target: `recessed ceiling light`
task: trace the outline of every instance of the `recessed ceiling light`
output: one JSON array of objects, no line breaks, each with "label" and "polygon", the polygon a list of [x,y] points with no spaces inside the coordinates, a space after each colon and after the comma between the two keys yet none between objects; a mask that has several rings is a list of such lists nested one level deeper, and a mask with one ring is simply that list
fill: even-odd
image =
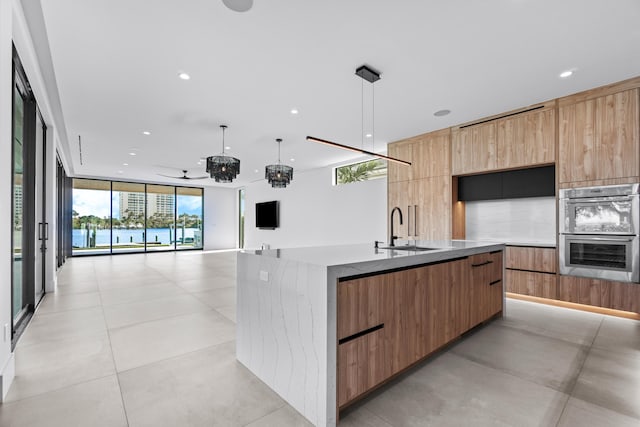
[{"label": "recessed ceiling light", "polygon": [[255,169],[254,172],[254,173],[258,173],[259,171],[259,169]]},{"label": "recessed ceiling light", "polygon": [[566,78],[570,77],[573,73],[573,71],[571,70],[567,70],[563,72],[558,75],[562,78]]},{"label": "recessed ceiling light", "polygon": [[370,133],[368,133],[364,136],[367,138],[371,138],[373,135]]},{"label": "recessed ceiling light", "polygon": [[188,80],[190,79],[190,75],[185,72],[180,72],[178,75],[179,78],[183,80]]},{"label": "recessed ceiling light", "polygon": [[138,153],[132,152],[127,153],[131,156],[136,156],[137,154]]},{"label": "recessed ceiling light", "polygon": [[229,146],[225,146],[225,150],[229,150],[232,148]]},{"label": "recessed ceiling light", "polygon": [[298,109],[294,108],[290,110],[290,113],[293,115],[297,115],[299,113]]},{"label": "recessed ceiling light", "polygon": [[127,163],[123,163],[123,166],[127,166],[130,164]]},{"label": "recessed ceiling light", "polygon": [[291,163],[292,162],[295,162],[295,158],[290,158]]},{"label": "recessed ceiling light", "polygon": [[124,172],[122,170],[118,170],[118,173],[121,174]]},{"label": "recessed ceiling light", "polygon": [[151,132],[149,131],[144,131],[142,132],[143,134],[149,136],[147,135],[151,135]]},{"label": "recessed ceiling light", "polygon": [[253,0],[222,0],[224,5],[231,10],[238,12],[245,12],[251,9],[253,5]]},{"label": "recessed ceiling light", "polygon": [[451,113],[451,111],[447,109],[441,109],[443,110],[439,110],[434,113],[434,116],[439,117],[445,116]]}]

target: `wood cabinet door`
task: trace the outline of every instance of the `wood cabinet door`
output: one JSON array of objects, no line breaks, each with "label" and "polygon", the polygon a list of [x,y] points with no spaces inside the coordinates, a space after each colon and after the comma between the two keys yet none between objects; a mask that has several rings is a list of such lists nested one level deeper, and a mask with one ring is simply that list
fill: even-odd
[{"label": "wood cabinet door", "polygon": [[451,239],[451,231],[452,219],[451,202],[452,192],[451,188],[452,182],[450,176],[438,176],[436,177],[412,181],[411,186],[411,204],[416,207],[412,212],[412,216],[409,220],[409,227],[415,230],[410,233],[420,239],[432,240]]},{"label": "wood cabinet door", "polygon": [[452,175],[460,175],[493,170],[497,168],[496,157],[496,122],[491,122],[462,128],[454,129],[451,136],[452,146]]},{"label": "wood cabinet door", "polygon": [[468,265],[470,281],[470,294],[469,327],[471,328],[479,324],[485,320],[487,314],[490,310],[489,307],[490,301],[488,284],[489,274],[490,254],[481,254],[473,255],[468,258]]},{"label": "wood cabinet door", "polygon": [[639,176],[640,136],[640,127],[638,88],[559,107],[559,153],[558,166],[559,182],[563,183],[633,177]]},{"label": "wood cabinet door", "polygon": [[412,162],[411,166],[406,165],[393,162],[387,162],[387,179],[389,183],[413,180],[413,170],[415,166],[413,156],[414,145],[412,142],[402,141],[401,142],[393,143],[387,145],[388,156],[391,157]]},{"label": "wood cabinet door", "polygon": [[412,161],[412,176],[413,180],[446,175],[451,176],[450,163],[451,139],[450,128],[438,131],[414,137]]},{"label": "wood cabinet door", "polygon": [[555,110],[550,108],[516,115],[496,121],[497,133],[496,139],[497,153],[496,165],[498,169],[506,169],[553,163],[555,159]]},{"label": "wood cabinet door", "polygon": [[503,251],[490,253],[489,276],[489,280],[488,287],[489,285],[488,309],[484,320],[502,311],[503,309],[504,297],[504,293],[503,289],[504,285],[503,274],[504,271],[503,266]]}]

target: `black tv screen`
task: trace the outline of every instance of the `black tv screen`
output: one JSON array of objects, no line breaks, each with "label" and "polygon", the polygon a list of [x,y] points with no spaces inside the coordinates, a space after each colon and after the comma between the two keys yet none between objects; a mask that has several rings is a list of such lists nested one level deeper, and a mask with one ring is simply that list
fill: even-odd
[{"label": "black tv screen", "polygon": [[279,216],[278,201],[270,201],[268,202],[256,203],[256,228],[274,229],[279,227]]}]

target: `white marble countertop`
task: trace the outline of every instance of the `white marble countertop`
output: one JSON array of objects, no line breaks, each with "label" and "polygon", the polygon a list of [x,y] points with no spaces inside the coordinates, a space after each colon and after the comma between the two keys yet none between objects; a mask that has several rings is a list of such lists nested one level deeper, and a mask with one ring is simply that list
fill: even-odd
[{"label": "white marble countertop", "polygon": [[[244,250],[243,253],[272,257],[287,261],[299,262],[327,267],[348,267],[371,271],[398,268],[447,260],[485,252],[505,249],[503,243],[495,242],[460,240],[449,240],[431,241],[420,240],[408,242],[412,245],[437,249],[426,251],[419,251],[392,249],[383,249],[387,243],[379,244],[380,248],[375,250],[373,242],[366,244],[324,246],[259,250]],[[395,247],[401,247],[409,243],[403,240],[398,240]]]}]

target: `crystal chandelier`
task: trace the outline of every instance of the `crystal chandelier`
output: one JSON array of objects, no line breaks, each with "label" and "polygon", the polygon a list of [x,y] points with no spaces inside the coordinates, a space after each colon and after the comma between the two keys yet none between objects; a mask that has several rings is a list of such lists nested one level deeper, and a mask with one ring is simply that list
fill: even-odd
[{"label": "crystal chandelier", "polygon": [[275,140],[278,144],[278,160],[277,164],[269,165],[265,167],[265,179],[270,183],[273,188],[284,188],[291,182],[293,175],[293,168],[289,166],[280,164],[280,145],[283,140],[279,138]]},{"label": "crystal chandelier", "polygon": [[235,179],[240,172],[240,160],[238,159],[224,154],[225,144],[224,137],[227,126],[222,124],[221,126],[223,134],[222,139],[222,155],[212,156],[207,158],[206,172],[209,173],[211,178],[215,179],[216,182],[229,183]]}]

